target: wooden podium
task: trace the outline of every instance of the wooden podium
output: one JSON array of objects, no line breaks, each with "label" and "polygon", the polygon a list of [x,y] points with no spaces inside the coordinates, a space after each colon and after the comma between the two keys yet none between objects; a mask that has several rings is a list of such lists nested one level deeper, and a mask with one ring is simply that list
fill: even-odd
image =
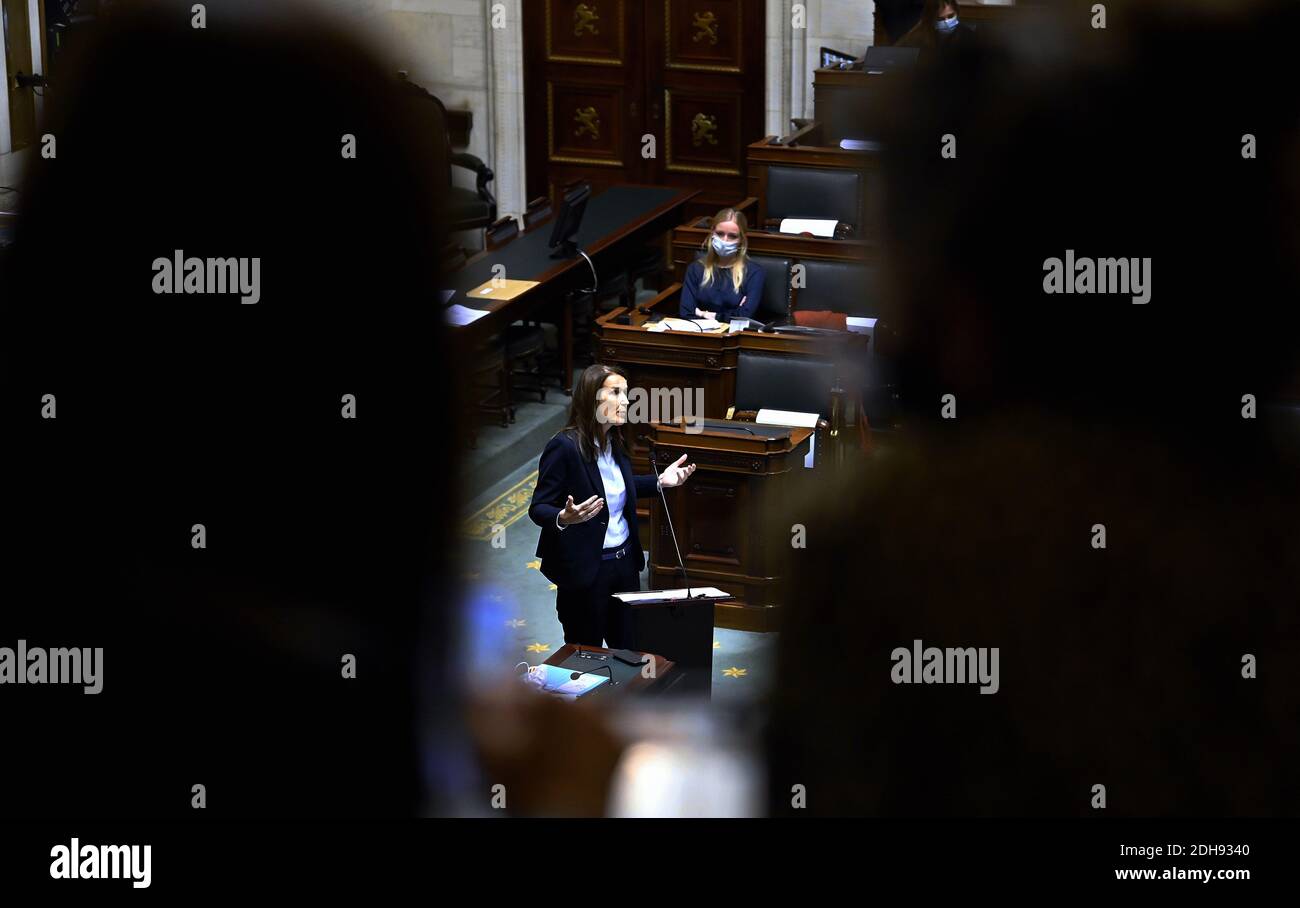
[{"label": "wooden podium", "polygon": [[[701,432],[688,423],[650,423],[647,438],[660,469],[684,454],[698,469],[683,487],[665,491],[681,552],[692,586],[711,586],[725,590],[734,598],[715,604],[715,622],[718,627],[764,632],[777,629],[777,612],[788,599],[785,586],[791,552],[791,531],[785,519],[789,506],[811,490],[811,472],[804,465],[813,428],[789,428],[726,420],[708,420]],[[684,586],[668,522],[664,519],[662,502],[657,495],[650,510],[650,587],[677,588]]]}]

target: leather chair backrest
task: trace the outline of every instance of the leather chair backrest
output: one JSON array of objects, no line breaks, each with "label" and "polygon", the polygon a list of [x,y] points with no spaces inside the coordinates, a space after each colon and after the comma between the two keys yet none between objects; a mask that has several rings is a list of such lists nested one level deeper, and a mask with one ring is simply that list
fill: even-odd
[{"label": "leather chair backrest", "polygon": [[817,413],[824,418],[830,418],[831,394],[834,378],[834,365],[829,360],[745,350],[741,350],[738,358],[735,407],[739,410],[777,409]]},{"label": "leather chair backrest", "polygon": [[813,310],[841,312],[851,316],[866,317],[880,317],[879,268],[860,262],[840,262],[806,259],[800,262],[804,267],[803,286],[795,289],[794,310]]},{"label": "leather chair backrest", "polygon": [[863,224],[863,174],[855,170],[824,168],[792,167],[773,165],[768,167],[768,179],[765,216],[769,219],[799,218],[832,219],[856,226]]},{"label": "leather chair backrest", "polygon": [[488,248],[496,248],[518,234],[518,221],[512,217],[506,216],[499,219],[487,229],[485,236],[485,242]]},{"label": "leather chair backrest", "polygon": [[539,222],[550,216],[553,211],[549,197],[540,197],[529,202],[523,216],[525,230],[529,229]]}]

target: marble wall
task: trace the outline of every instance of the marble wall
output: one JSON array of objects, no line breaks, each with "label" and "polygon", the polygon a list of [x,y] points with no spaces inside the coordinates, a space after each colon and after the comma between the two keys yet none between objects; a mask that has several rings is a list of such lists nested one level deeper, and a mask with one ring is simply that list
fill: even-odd
[{"label": "marble wall", "polygon": [[[388,24],[391,34],[390,53],[394,69],[407,69],[410,79],[440,97],[449,109],[469,109],[474,118],[468,146],[463,149],[483,159],[495,172],[494,190],[500,215],[520,216],[526,204],[524,177],[524,136],[521,5],[525,0],[388,0]],[[459,167],[452,171],[458,185],[473,187],[473,174]]]},{"label": "marble wall", "polygon": [[[768,0],[767,57],[767,132],[776,135],[789,133],[791,118],[815,117],[812,83],[814,70],[820,65],[820,50],[823,46],[857,56],[861,55],[872,42],[874,27],[874,3],[870,0],[803,0],[798,4],[785,0]],[[802,6],[802,16],[796,19],[795,5]]]}]

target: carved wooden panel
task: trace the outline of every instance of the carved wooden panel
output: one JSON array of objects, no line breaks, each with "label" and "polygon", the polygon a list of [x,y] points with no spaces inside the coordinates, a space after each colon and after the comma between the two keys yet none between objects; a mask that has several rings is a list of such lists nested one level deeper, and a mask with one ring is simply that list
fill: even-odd
[{"label": "carved wooden panel", "polygon": [[689,567],[694,564],[736,568],[750,563],[749,540],[753,529],[743,519],[749,512],[749,485],[747,479],[700,471],[686,486],[683,501],[685,518],[676,524],[682,534],[682,554]]},{"label": "carved wooden panel", "polygon": [[669,88],[664,91],[666,171],[742,176],[745,145],[742,133],[742,96],[720,94]]},{"label": "carved wooden panel", "polygon": [[[694,188],[700,193],[686,211],[687,216],[710,215],[745,198],[744,148],[765,135],[765,25],[767,0],[523,0],[526,167],[529,198],[549,193],[554,200],[557,188],[573,180],[588,180],[595,188],[629,182]],[[586,118],[582,135],[572,135],[579,112]],[[591,94],[579,106],[576,94],[584,90]]]},{"label": "carved wooden panel", "polygon": [[672,69],[737,73],[742,72],[744,64],[743,17],[743,0],[665,0],[665,67]]},{"label": "carved wooden panel", "polygon": [[615,66],[623,66],[626,61],[626,15],[625,0],[546,0],[545,22],[546,36],[546,61],[580,63]]},{"label": "carved wooden panel", "polygon": [[624,166],[622,151],[624,144],[622,112],[624,91],[617,86],[576,85],[547,81],[547,108],[548,158],[551,162],[592,164],[619,167]]}]

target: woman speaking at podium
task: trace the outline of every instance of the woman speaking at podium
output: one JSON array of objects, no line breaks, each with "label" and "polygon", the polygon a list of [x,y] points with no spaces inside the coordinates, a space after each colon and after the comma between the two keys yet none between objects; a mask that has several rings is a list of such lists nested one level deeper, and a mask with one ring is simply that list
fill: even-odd
[{"label": "woman speaking at podium", "polygon": [[556,606],[566,643],[623,648],[628,644],[619,611],[610,597],[613,593],[638,591],[645,558],[639,541],[636,508],[637,496],[653,496],[658,489],[679,486],[695,471],[695,465],[684,465],[685,454],[659,475],[634,476],[622,430],[627,418],[627,380],[618,368],[597,363],[587,368],[576,383],[566,427],[548,442],[540,458],[538,479],[528,515],[542,530],[537,550],[543,575],[557,585]]}]

